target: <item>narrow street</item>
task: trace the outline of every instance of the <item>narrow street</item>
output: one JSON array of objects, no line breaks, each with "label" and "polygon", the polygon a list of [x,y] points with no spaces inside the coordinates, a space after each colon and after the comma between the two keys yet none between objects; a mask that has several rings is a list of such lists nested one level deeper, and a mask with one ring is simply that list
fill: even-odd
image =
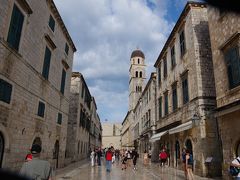
[{"label": "narrow street", "polygon": [[[127,168],[127,170],[121,170],[121,163],[116,163],[112,166],[112,170],[110,173],[106,172],[105,166],[105,162],[102,163],[102,166],[99,166],[91,167],[90,162],[85,161],[82,163],[78,165],[80,166],[76,167],[76,166],[64,171],[60,170],[57,173],[57,180],[61,180],[68,179],[77,180],[81,179],[88,180],[139,180],[185,180],[183,171],[167,167],[162,168],[158,166],[158,164],[153,163],[146,167],[143,166],[142,162],[138,162],[137,166],[137,170],[133,170],[132,166]],[[195,177],[196,180],[200,180],[211,179],[209,178],[204,178],[196,176]]]}]

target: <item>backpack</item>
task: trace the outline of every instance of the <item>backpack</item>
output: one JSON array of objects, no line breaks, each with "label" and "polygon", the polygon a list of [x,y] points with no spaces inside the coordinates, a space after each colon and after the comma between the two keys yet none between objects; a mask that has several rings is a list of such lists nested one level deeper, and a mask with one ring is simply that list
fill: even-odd
[{"label": "backpack", "polygon": [[[229,171],[230,175],[235,176],[237,176],[239,173],[239,169],[238,168],[234,166],[230,166]],[[240,165],[240,160],[238,159],[236,159],[239,163]]]}]

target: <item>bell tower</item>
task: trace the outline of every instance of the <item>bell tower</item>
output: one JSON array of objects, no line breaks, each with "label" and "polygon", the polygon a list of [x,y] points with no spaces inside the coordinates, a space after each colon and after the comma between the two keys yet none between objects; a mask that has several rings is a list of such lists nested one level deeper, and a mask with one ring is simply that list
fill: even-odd
[{"label": "bell tower", "polygon": [[145,66],[145,56],[143,52],[141,50],[137,49],[132,52],[130,60],[129,79],[129,111],[133,110],[135,107],[141,95],[145,85],[144,83],[146,78]]}]

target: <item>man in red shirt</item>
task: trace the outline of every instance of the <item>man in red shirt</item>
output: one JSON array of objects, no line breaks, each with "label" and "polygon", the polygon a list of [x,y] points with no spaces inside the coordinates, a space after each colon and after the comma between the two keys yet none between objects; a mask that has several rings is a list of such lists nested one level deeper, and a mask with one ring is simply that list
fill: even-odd
[{"label": "man in red shirt", "polygon": [[106,158],[106,171],[109,172],[111,171],[112,161],[113,151],[113,147],[107,149],[109,150],[107,151],[105,156]]},{"label": "man in red shirt", "polygon": [[168,155],[167,154],[165,150],[166,149],[162,149],[162,150],[159,155],[160,162],[161,164],[159,165],[164,166],[165,166],[165,164],[167,160]]}]

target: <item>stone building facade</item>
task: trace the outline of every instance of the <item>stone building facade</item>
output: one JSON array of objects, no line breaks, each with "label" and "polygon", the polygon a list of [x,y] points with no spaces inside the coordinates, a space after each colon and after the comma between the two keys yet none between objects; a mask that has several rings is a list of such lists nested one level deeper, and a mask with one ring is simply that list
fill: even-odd
[{"label": "stone building facade", "polygon": [[9,0],[0,0],[0,80],[0,166],[6,168],[17,170],[21,167],[29,150],[33,143],[38,143],[42,145],[42,158],[47,160],[52,163],[53,167],[61,167],[64,165],[66,144],[68,116],[69,112],[69,90],[73,59],[73,54],[76,50],[72,40],[52,0],[43,1]]},{"label": "stone building facade", "polygon": [[121,149],[121,131],[122,125],[118,123],[103,123],[102,126],[103,131],[102,132],[102,148],[107,148],[113,146],[115,150],[116,149]]},{"label": "stone building facade", "polygon": [[124,119],[122,123],[121,138],[121,146],[123,149],[127,149],[131,147],[134,147],[133,140],[132,142],[133,137],[130,136],[133,135],[130,131],[130,113],[128,110],[128,112]]},{"label": "stone building facade", "polygon": [[134,146],[138,151],[141,155],[145,151],[149,153],[151,153],[152,145],[153,144],[149,141],[153,134],[155,134],[156,122],[156,109],[155,111],[156,105],[155,107],[156,101],[156,73],[152,73],[145,87],[142,92],[137,104],[136,105],[133,111],[134,116],[133,121],[133,126],[132,124],[134,134],[133,138],[134,142]]},{"label": "stone building facade", "polygon": [[99,116],[97,112],[97,106],[95,100],[94,96],[93,98],[92,96],[91,114],[91,120],[90,137],[90,149],[93,150],[91,149],[101,148],[102,144],[102,127]]},{"label": "stone building facade", "polygon": [[208,6],[209,31],[210,32],[213,61],[214,75],[215,79],[216,91],[217,108],[215,112],[215,116],[217,117],[219,130],[221,136],[221,140],[223,153],[223,158],[222,169],[223,179],[229,179],[228,172],[229,165],[233,158],[240,155],[240,131],[239,127],[240,121],[240,59],[239,55],[240,49],[240,19],[238,14],[232,12],[228,12]]},{"label": "stone building facade", "polygon": [[[156,134],[151,138],[155,143],[155,149],[166,148],[170,156],[168,163],[171,167],[181,168],[180,164],[182,163],[181,156],[181,148],[186,147],[192,152],[194,161],[193,169],[195,174],[202,176],[219,176],[221,173],[221,155],[219,145],[219,138],[217,128],[217,121],[212,112],[216,107],[216,98],[210,41],[208,25],[208,17],[206,4],[195,2],[188,2],[185,7],[164,46],[155,64],[157,71],[157,121]],[[209,166],[206,164],[206,160],[210,162]]]},{"label": "stone building facade", "polygon": [[[69,117],[67,135],[67,146],[66,153],[67,163],[77,161],[88,157],[89,155],[90,148],[95,148],[102,147],[98,141],[102,141],[98,138],[101,137],[101,126],[99,118],[96,112],[97,108],[94,99],[91,95],[87,85],[82,75],[77,72],[73,72],[71,80],[71,88],[69,113]],[[93,114],[96,114],[96,118],[93,119]],[[96,147],[97,143],[100,146]],[[92,135],[94,138],[93,140]]]}]

